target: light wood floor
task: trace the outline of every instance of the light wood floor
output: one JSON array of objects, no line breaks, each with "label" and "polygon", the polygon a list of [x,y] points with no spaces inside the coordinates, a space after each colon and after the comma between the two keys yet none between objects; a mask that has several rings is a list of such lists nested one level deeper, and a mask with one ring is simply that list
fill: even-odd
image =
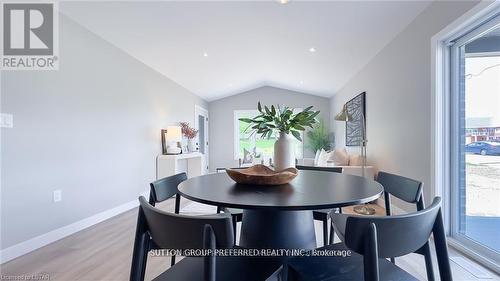
[{"label": "light wood floor", "polygon": [[[14,276],[38,274],[48,274],[51,280],[128,280],[130,267],[137,212],[138,209],[134,209],[61,240],[4,264],[0,266],[2,281],[10,276]],[[398,265],[421,280],[426,280],[424,258],[416,254],[412,254],[395,260]],[[169,257],[149,257],[146,280],[150,280],[169,267],[170,261]],[[486,280],[477,278],[460,266],[451,262],[453,273],[455,280]],[[159,206],[165,209],[172,209],[173,201],[169,201]],[[450,256],[461,256],[458,252],[450,249]],[[500,280],[500,277],[489,271],[493,279],[488,280]],[[321,245],[322,237],[318,235],[318,245]],[[187,200],[183,199],[182,205],[186,204]],[[317,233],[321,233],[318,228]]]}]

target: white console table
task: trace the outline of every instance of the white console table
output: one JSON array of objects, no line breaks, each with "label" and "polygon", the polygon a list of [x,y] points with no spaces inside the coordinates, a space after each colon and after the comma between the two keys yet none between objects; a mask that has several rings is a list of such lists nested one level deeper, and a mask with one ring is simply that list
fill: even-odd
[{"label": "white console table", "polygon": [[176,155],[161,155],[157,156],[157,167],[156,176],[158,180],[162,178],[173,175],[183,172],[187,173],[188,178],[199,176],[203,174],[202,163],[202,154],[198,152],[193,153],[188,153]]}]

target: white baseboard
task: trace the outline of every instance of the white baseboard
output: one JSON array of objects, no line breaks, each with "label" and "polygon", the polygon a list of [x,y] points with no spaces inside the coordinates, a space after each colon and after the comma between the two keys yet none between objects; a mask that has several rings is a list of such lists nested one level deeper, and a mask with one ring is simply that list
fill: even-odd
[{"label": "white baseboard", "polygon": [[[71,235],[77,232],[92,226],[115,216],[137,207],[139,203],[137,199],[134,200],[84,219],[49,232],[4,249],[0,251],[0,264],[2,264],[40,248],[54,242]],[[140,194],[145,196],[148,192]]]}]

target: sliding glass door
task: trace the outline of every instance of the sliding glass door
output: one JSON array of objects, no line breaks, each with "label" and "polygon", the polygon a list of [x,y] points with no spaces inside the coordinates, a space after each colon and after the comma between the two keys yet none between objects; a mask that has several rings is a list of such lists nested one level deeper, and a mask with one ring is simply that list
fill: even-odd
[{"label": "sliding glass door", "polygon": [[471,32],[454,41],[451,48],[452,100],[453,107],[452,123],[452,150],[451,231],[451,235],[465,247],[486,258],[498,264],[500,260],[500,81],[500,17],[498,16],[478,27]]}]

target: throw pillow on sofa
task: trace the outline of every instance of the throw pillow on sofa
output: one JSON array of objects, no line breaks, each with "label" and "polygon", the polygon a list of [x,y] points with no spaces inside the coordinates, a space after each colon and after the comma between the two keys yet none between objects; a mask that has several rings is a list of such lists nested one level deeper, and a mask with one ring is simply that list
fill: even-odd
[{"label": "throw pillow on sofa", "polygon": [[333,161],[334,165],[337,166],[348,166],[349,164],[349,154],[348,154],[346,149],[344,148],[340,149],[336,149],[332,152],[329,160]]},{"label": "throw pillow on sofa", "polygon": [[349,166],[362,166],[362,157],[358,154],[354,154],[349,156]]},{"label": "throw pillow on sofa", "polygon": [[326,151],[323,149],[321,149],[318,159],[317,164],[316,166],[325,167],[327,166],[327,163],[330,157],[330,155],[331,153]]},{"label": "throw pillow on sofa", "polygon": [[318,166],[319,157],[320,157],[321,150],[317,150],[315,155],[314,162],[314,166]]}]

